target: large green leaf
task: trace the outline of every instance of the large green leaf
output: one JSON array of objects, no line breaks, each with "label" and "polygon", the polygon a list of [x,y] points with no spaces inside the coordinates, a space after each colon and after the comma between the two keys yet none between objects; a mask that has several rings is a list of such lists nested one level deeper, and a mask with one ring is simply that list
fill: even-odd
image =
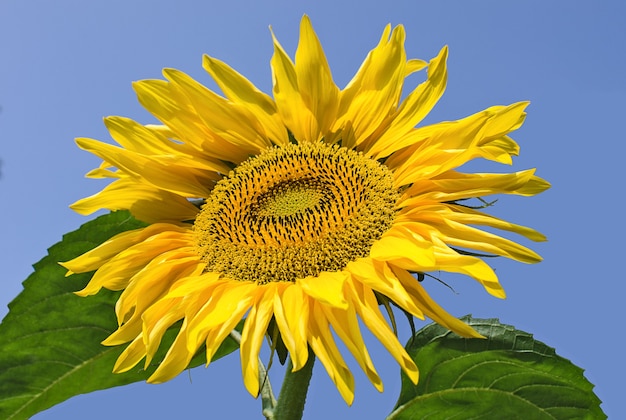
[{"label": "large green leaf", "polygon": [[[115,212],[100,217],[83,225],[80,229],[64,236],[63,240],[49,249],[49,254],[34,266],[35,271],[24,283],[24,291],[9,305],[10,311],[0,325],[0,419],[24,419],[76,395],[145,380],[154,370],[177,333],[173,330],[169,331],[152,366],[146,370],[139,368],[123,374],[111,374],[114,362],[125,346],[107,347],[99,343],[118,327],[114,315],[114,305],[119,294],[104,290],[94,296],[82,298],[72,293],[84,287],[91,277],[91,273],[65,277],[66,270],[58,265],[58,261],[66,261],[92,248],[118,233],[144,226],[125,212]],[[233,340],[227,339],[213,359],[221,357],[235,350],[237,346]],[[202,363],[204,355],[198,354],[190,366],[196,366]]]},{"label": "large green leaf", "polygon": [[401,395],[397,404],[389,419],[553,419],[606,419],[605,415],[600,408],[600,401],[593,391],[593,386],[583,377],[583,371],[567,360],[555,354],[555,350],[536,340],[529,334],[508,325],[501,324],[495,319],[474,319],[467,315],[463,319],[488,339],[465,339],[436,324],[431,324],[419,331],[406,347],[420,370],[420,380],[415,386],[403,375]]}]

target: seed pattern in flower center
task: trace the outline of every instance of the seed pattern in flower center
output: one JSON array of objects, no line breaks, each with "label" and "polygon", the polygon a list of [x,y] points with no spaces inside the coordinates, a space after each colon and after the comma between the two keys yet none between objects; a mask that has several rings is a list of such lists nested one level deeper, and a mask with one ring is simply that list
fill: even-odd
[{"label": "seed pattern in flower center", "polygon": [[261,217],[284,217],[293,216],[299,213],[306,213],[306,211],[315,208],[320,202],[320,200],[323,196],[323,185],[315,180],[302,179],[282,183],[273,188],[258,199],[258,205],[253,206],[253,212]]},{"label": "seed pattern in flower center", "polygon": [[308,142],[272,148],[244,162],[216,185],[194,224],[197,251],[207,265],[206,271],[223,273],[225,277],[262,284],[272,281],[290,281],[316,275],[323,271],[339,271],[356,258],[368,256],[371,247],[393,223],[398,193],[393,187],[392,173],[387,167],[355,151],[325,144]]}]

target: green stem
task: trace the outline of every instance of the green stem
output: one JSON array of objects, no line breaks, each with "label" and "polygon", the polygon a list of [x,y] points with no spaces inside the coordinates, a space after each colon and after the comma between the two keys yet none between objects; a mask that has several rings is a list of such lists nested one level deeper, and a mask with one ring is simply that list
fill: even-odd
[{"label": "green stem", "polygon": [[302,418],[308,388],[312,374],[315,357],[313,352],[309,350],[309,356],[305,365],[298,371],[292,373],[293,365],[290,359],[277,402],[273,410],[273,420],[298,420]]}]

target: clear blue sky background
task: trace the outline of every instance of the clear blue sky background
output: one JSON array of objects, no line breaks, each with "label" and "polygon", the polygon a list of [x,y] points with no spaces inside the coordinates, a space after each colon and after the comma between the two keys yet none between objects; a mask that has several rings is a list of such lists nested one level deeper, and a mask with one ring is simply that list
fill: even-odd
[{"label": "clear blue sky background", "polygon": [[[503,197],[492,211],[499,216],[538,228],[551,240],[534,247],[546,260],[534,267],[499,259],[495,265],[509,296],[504,302],[493,298],[469,278],[442,275],[458,294],[431,280],[425,283],[433,295],[453,314],[496,318],[530,332],[585,370],[610,418],[626,418],[623,397],[623,304],[625,295],[623,257],[624,135],[626,84],[626,8],[621,1],[358,1],[167,1],[58,1],[0,0],[0,160],[0,317],[7,313],[6,305],[21,291],[21,282],[31,273],[31,266],[65,233],[88,221],[67,208],[71,202],[100,190],[102,184],[82,177],[100,161],[77,148],[72,139],[81,136],[109,140],[101,119],[108,115],[124,115],[146,123],[154,121],[137,103],[130,82],[145,78],[159,78],[162,67],[179,68],[212,87],[200,64],[204,52],[227,62],[268,93],[271,88],[269,62],[272,52],[269,24],[290,54],[295,51],[301,15],[309,14],[326,51],[338,86],[348,82],[369,50],[376,44],[385,24],[404,24],[408,35],[406,46],[409,57],[432,58],[445,43],[450,47],[448,90],[427,122],[456,119],[492,105],[531,100],[527,122],[515,135],[523,150],[513,169],[536,168],[554,187],[536,198]],[[208,367],[195,369],[162,386],[139,384],[80,396],[40,414],[35,419],[230,418],[260,418],[260,404],[245,391],[241,380],[238,352]],[[399,391],[398,368],[381,346],[368,339],[387,391],[380,395],[362,374],[358,372],[355,404],[348,409],[320,365],[316,366],[305,418],[382,418],[391,410]],[[277,388],[282,372],[277,363],[270,374]],[[476,164],[475,170],[510,170]],[[402,340],[408,339],[409,329],[402,324]]]}]

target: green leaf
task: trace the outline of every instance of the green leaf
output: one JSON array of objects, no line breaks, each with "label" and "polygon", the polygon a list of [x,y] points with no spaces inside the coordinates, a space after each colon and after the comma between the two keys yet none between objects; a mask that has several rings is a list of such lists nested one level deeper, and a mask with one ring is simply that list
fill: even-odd
[{"label": "green leaf", "polygon": [[417,332],[413,340],[408,343],[407,350],[420,369],[420,380],[415,386],[403,375],[399,401],[388,419],[554,419],[606,419],[600,407],[601,400],[593,393],[593,385],[584,378],[582,369],[556,354],[554,349],[534,339],[532,335],[500,323],[495,319],[476,319],[467,316],[462,319],[488,339],[469,339],[463,338],[436,324],[431,324]]},{"label": "green leaf", "polygon": [[[57,263],[69,260],[95,247],[114,235],[127,230],[139,228],[145,225],[131,217],[128,212],[113,212],[85,224],[79,229],[64,236],[63,240],[49,249],[49,255],[33,266],[35,270],[23,284],[25,290],[9,305],[10,311],[0,325],[0,419],[24,419],[76,395],[145,380],[154,371],[175,337],[177,330],[168,331],[152,366],[145,370],[139,367],[124,374],[115,374],[111,372],[116,359],[125,346],[107,347],[99,343],[118,327],[113,309],[120,292],[101,291],[97,295],[84,298],[76,296],[73,292],[82,289],[91,277],[91,273],[73,275],[65,278],[66,270]],[[237,348],[237,344],[228,338],[213,359],[225,356]],[[205,359],[200,351],[189,367],[199,366]]]}]

